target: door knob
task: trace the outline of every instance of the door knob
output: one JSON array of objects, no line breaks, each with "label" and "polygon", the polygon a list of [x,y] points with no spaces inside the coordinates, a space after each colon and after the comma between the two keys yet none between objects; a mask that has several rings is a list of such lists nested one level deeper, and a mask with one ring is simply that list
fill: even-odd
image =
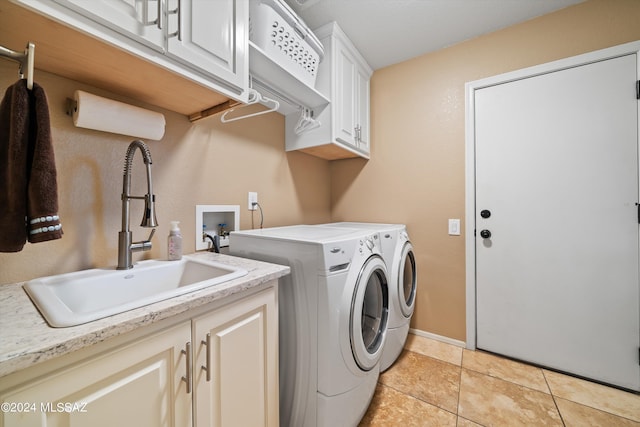
[{"label": "door knob", "polygon": [[489,230],[485,229],[483,230],[481,230],[480,235],[482,238],[486,239],[490,238],[492,234],[491,233]]},{"label": "door knob", "polygon": [[488,210],[483,210],[480,212],[480,216],[485,219],[490,217],[491,216],[491,212]]}]

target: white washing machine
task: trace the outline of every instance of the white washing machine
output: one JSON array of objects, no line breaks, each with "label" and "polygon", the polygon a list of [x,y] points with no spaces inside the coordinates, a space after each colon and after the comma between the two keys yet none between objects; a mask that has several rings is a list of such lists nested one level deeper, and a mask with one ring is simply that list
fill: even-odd
[{"label": "white washing machine", "polygon": [[379,235],[372,230],[354,229],[346,227],[322,227],[300,225],[294,226],[232,232],[230,236],[230,254],[291,266],[291,274],[279,280],[280,421],[282,426],[356,426],[365,413],[376,387],[386,336],[389,308],[387,268],[381,256]]},{"label": "white washing machine", "polygon": [[417,287],[417,272],[414,251],[404,224],[393,224],[350,222],[337,222],[339,223],[321,224],[320,227],[342,227],[350,229],[364,229],[378,232],[381,240],[382,255],[387,267],[389,275],[389,318],[386,342],[380,364],[381,373],[389,368],[395,361],[403,350],[410,326],[410,321],[414,310]]}]

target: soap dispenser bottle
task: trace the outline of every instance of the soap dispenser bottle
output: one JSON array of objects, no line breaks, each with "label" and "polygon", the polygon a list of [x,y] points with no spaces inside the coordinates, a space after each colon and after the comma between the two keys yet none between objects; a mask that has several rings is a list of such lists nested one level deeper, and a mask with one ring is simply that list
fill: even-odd
[{"label": "soap dispenser bottle", "polygon": [[171,221],[171,227],[170,232],[168,238],[168,260],[180,260],[182,257],[182,236],[179,227],[178,228],[179,221]]}]

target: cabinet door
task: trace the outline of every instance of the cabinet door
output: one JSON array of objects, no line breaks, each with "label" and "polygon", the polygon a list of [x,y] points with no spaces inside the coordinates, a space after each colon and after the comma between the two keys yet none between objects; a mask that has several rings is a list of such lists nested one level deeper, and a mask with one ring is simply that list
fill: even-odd
[{"label": "cabinet door", "polygon": [[[2,411],[0,425],[7,427],[42,427],[46,426],[69,427],[73,426],[110,427],[180,427],[192,425],[191,395],[186,392],[186,383],[180,379],[186,375],[186,358],[182,350],[191,337],[190,323],[186,322],[167,330],[118,348],[84,362],[80,362],[42,379],[34,381],[1,397],[0,401],[15,404],[19,412]],[[26,413],[24,404],[30,405]]]},{"label": "cabinet door", "polygon": [[370,150],[370,108],[369,75],[363,70],[358,68],[355,74],[356,82],[354,85],[356,89],[356,121],[358,129],[357,135],[357,148],[365,153],[369,154]]},{"label": "cabinet door", "polygon": [[164,40],[163,33],[159,19],[162,14],[160,10],[162,0],[56,0],[54,1],[122,34],[159,51],[163,51]]},{"label": "cabinet door", "polygon": [[225,426],[279,426],[278,409],[279,402],[277,344],[277,297],[275,288],[268,290],[219,309],[212,313],[194,320],[194,343],[196,350],[194,367],[195,389],[195,425],[202,427]]},{"label": "cabinet door", "polygon": [[355,85],[357,71],[356,66],[349,53],[340,43],[336,43],[335,94],[332,104],[334,110],[336,139],[340,142],[344,143],[356,148],[356,100],[355,95],[356,89]]},{"label": "cabinet door", "polygon": [[245,87],[244,83],[248,76],[248,68],[246,60],[248,41],[248,0],[167,0],[168,26],[168,38],[167,45],[168,55],[190,66],[240,88]]}]

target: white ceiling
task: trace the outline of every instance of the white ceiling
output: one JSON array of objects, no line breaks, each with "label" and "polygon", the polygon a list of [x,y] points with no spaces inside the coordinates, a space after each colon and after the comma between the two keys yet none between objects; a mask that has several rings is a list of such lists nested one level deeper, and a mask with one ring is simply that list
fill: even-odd
[{"label": "white ceiling", "polygon": [[336,21],[353,42],[372,68],[377,69],[393,64],[513,25],[583,1],[584,0],[305,0],[285,0],[297,12],[312,30],[328,22]]}]

